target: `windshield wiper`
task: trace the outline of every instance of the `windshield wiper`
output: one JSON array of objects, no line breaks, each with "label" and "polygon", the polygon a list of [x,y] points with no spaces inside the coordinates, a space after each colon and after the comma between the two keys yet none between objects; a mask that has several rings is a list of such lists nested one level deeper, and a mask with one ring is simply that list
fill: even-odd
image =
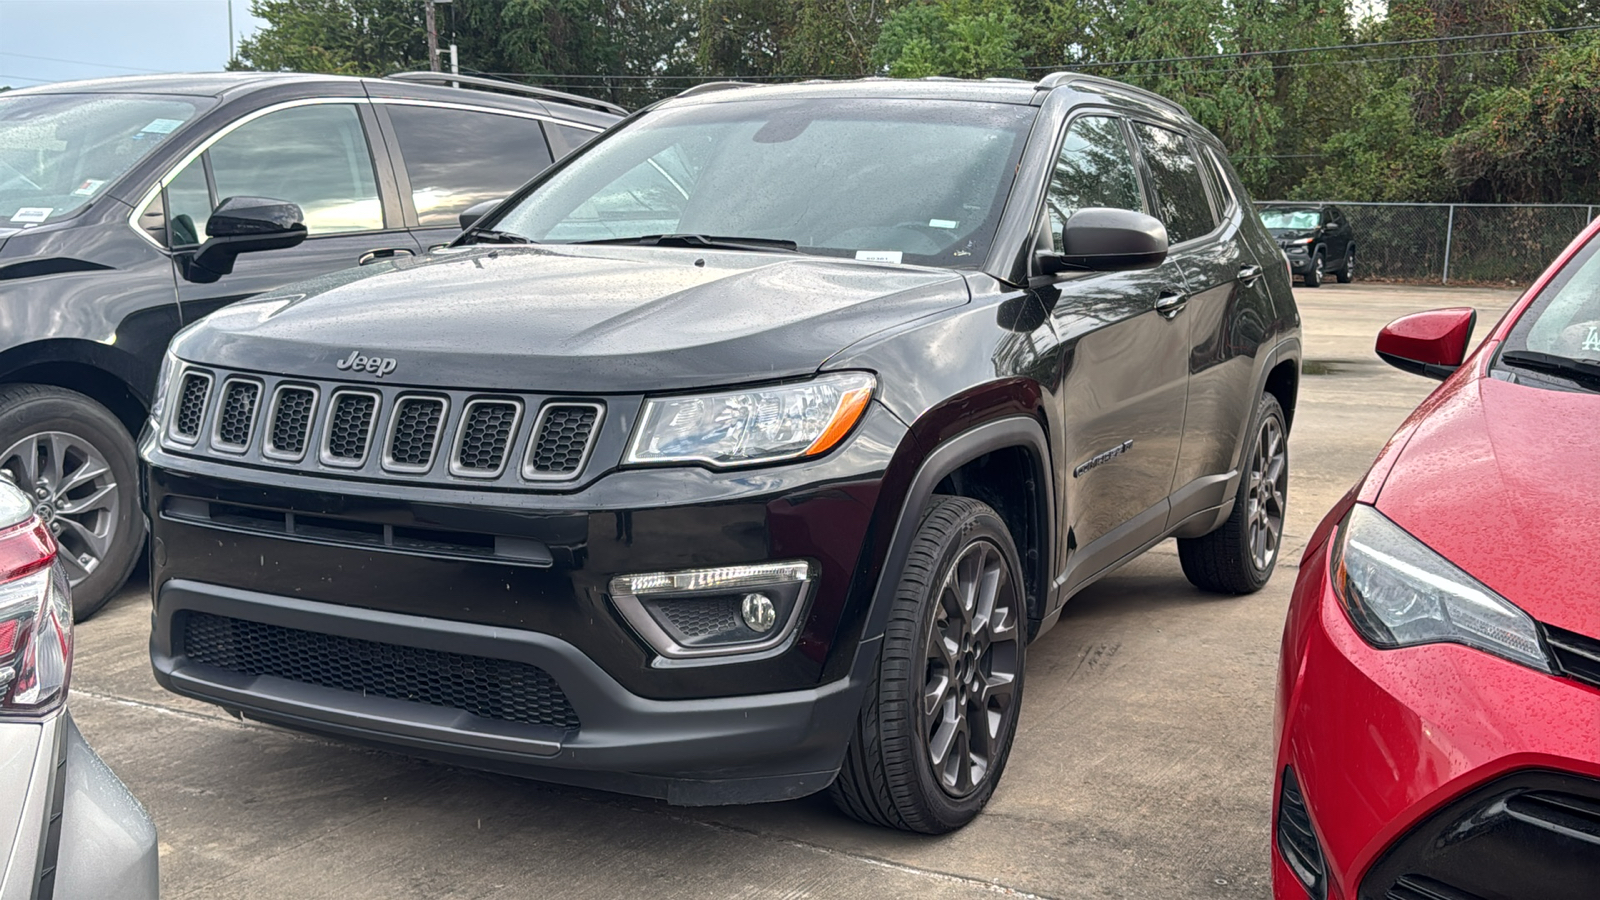
[{"label": "windshield wiper", "polygon": [[1535,351],[1511,350],[1500,354],[1500,362],[1508,366],[1556,375],[1582,384],[1592,389],[1600,390],[1600,364],[1559,355]]},{"label": "windshield wiper", "polygon": [[485,229],[473,232],[467,236],[472,243],[494,243],[517,244],[528,244],[533,242],[526,237],[508,232]]},{"label": "windshield wiper", "polygon": [[737,250],[768,251],[776,250],[793,252],[798,250],[798,244],[791,240],[750,237],[717,236],[688,233],[658,234],[629,237],[576,241],[571,243],[583,245],[597,244],[633,244],[651,246],[674,246]]}]

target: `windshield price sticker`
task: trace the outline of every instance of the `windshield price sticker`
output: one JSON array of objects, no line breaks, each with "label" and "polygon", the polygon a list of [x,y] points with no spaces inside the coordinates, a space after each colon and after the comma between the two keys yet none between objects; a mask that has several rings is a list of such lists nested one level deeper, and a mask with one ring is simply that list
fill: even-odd
[{"label": "windshield price sticker", "polygon": [[158,118],[153,120],[141,129],[140,134],[169,134],[182,124],[182,120],[166,118]]},{"label": "windshield price sticker", "polygon": [[105,180],[93,179],[87,179],[71,193],[75,196],[93,196],[106,182]]},{"label": "windshield price sticker", "polygon": [[14,223],[31,224],[44,223],[53,211],[54,208],[22,207],[12,216],[10,221]]},{"label": "windshield price sticker", "polygon": [[903,255],[901,251],[882,251],[860,250],[855,255],[856,260],[861,261],[901,264]]}]

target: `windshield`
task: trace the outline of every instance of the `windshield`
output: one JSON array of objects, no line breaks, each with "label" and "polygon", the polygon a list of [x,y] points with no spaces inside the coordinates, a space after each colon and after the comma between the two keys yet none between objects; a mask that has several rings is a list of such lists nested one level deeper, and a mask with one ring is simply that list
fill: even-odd
[{"label": "windshield", "polygon": [[1600,363],[1600,251],[1600,240],[1591,240],[1580,253],[1561,270],[1517,321],[1504,344],[1503,350],[1526,350]]},{"label": "windshield", "polygon": [[186,99],[142,95],[24,94],[9,97],[0,93],[0,227],[38,224],[68,217],[104,191],[114,181],[150,153],[197,113],[196,104]]},{"label": "windshield", "polygon": [[686,234],[793,241],[801,252],[882,261],[957,266],[978,266],[988,252],[1035,110],[1026,106],[950,101],[848,100],[727,102],[663,110],[647,116],[591,146],[492,225],[494,230],[539,242],[581,242],[666,234]]},{"label": "windshield", "polygon": [[1265,209],[1260,212],[1261,223],[1269,230],[1309,230],[1318,227],[1320,220],[1320,211],[1316,209]]}]

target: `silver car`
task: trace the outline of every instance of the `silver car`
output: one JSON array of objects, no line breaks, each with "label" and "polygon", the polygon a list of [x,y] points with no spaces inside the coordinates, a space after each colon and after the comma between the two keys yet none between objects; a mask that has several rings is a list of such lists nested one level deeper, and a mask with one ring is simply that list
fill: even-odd
[{"label": "silver car", "polygon": [[7,854],[0,866],[0,900],[74,900],[78,898],[155,898],[158,893],[158,855],[155,828],[147,813],[83,739],[65,708],[72,653],[72,608],[66,575],[57,559],[57,546],[46,523],[52,510],[38,508],[9,482],[0,478],[0,852]]}]

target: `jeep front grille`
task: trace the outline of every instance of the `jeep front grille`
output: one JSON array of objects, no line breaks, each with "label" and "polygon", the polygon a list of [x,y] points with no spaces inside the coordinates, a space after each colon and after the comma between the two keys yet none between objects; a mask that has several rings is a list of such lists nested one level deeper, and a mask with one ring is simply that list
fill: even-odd
[{"label": "jeep front grille", "polygon": [[252,380],[231,378],[224,384],[221,394],[221,403],[214,436],[217,444],[226,449],[242,451],[249,443],[261,392],[261,384]]},{"label": "jeep front grille", "polygon": [[185,373],[181,387],[177,406],[172,421],[171,434],[182,440],[192,442],[199,437],[212,382],[212,377],[204,372],[192,372]]},{"label": "jeep front grille", "polygon": [[518,402],[510,400],[476,400],[467,404],[460,427],[456,448],[451,467],[455,474],[490,477],[497,476],[503,469],[507,452],[514,435],[521,408]]},{"label": "jeep front grille", "polygon": [[[470,488],[567,490],[618,464],[622,434],[608,442],[604,436],[612,427],[606,403],[596,399],[389,384],[383,382],[321,381],[261,372],[231,371],[210,367],[187,367],[175,377],[160,440],[168,451],[182,455],[219,458],[256,467],[328,477],[336,470],[363,480]],[[597,455],[616,454],[597,467]]]},{"label": "jeep front grille", "polygon": [[431,465],[446,411],[446,402],[441,398],[408,396],[399,400],[395,409],[384,467],[397,470],[424,471]]},{"label": "jeep front grille", "polygon": [[277,389],[270,414],[270,424],[264,448],[266,455],[285,459],[298,460],[304,456],[308,440],[315,406],[316,394],[312,388],[292,385],[282,385]]},{"label": "jeep front grille", "polygon": [[359,466],[366,458],[377,410],[377,395],[369,393],[345,390],[333,394],[326,431],[325,461],[337,465]]}]

